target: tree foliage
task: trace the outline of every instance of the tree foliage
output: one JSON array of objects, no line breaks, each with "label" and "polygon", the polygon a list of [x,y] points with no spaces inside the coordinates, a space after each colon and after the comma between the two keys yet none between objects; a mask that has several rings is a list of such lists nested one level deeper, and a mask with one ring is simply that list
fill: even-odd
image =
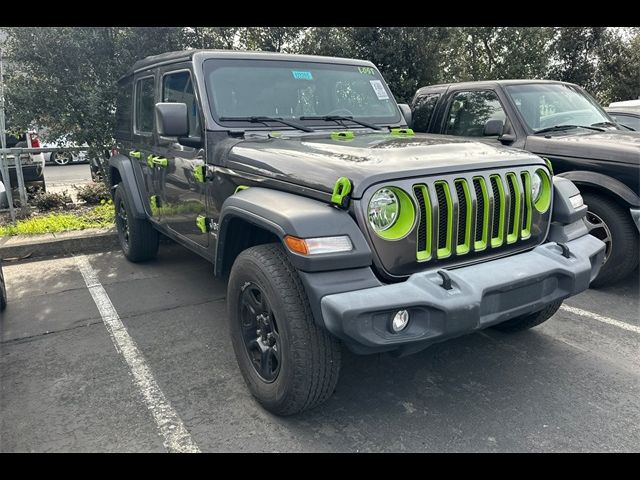
[{"label": "tree foliage", "polygon": [[96,149],[108,148],[112,141],[116,82],[138,59],[168,51],[193,48],[242,49],[311,54],[369,59],[376,64],[388,82],[398,101],[408,102],[420,86],[442,82],[513,78],[551,78],[578,83],[604,103],[640,97],[640,29],[616,29],[601,27],[320,27],[44,27],[9,27],[2,29],[7,36],[2,52],[8,65],[5,78],[9,117],[13,126],[37,125],[49,129],[52,141],[65,134],[70,141],[87,143]]}]

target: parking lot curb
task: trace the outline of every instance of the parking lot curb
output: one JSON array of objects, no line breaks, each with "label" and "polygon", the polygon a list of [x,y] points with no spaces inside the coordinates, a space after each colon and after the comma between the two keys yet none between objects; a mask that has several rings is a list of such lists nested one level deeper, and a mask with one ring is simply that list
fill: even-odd
[{"label": "parking lot curb", "polygon": [[0,238],[0,259],[7,260],[16,260],[20,259],[49,257],[79,253],[92,253],[113,250],[119,248],[119,243],[115,227],[99,229],[89,229],[78,231],[61,232],[54,234],[9,236]]}]

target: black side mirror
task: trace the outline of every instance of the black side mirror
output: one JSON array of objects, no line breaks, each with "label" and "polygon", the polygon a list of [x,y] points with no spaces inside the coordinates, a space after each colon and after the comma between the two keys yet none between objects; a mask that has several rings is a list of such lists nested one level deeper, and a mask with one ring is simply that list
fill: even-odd
[{"label": "black side mirror", "polygon": [[187,136],[189,132],[189,128],[187,110],[187,105],[184,103],[156,103],[155,108],[156,124],[159,135],[170,137],[183,137]]},{"label": "black side mirror", "polygon": [[412,127],[412,114],[411,109],[408,104],[398,104],[398,106],[406,122],[408,127]]},{"label": "black side mirror", "polygon": [[483,136],[498,136],[502,135],[503,131],[504,125],[503,121],[498,119],[493,119],[487,121],[484,126]]}]

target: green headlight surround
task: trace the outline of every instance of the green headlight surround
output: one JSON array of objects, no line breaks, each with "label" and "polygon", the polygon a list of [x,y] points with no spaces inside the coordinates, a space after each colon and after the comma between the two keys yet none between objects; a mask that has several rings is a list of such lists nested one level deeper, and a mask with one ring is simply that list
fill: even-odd
[{"label": "green headlight surround", "polygon": [[541,191],[539,198],[534,202],[534,206],[538,212],[545,213],[549,209],[551,202],[551,191],[552,191],[550,178],[546,171],[542,169],[538,169],[534,174],[538,174],[542,180]]},{"label": "green headlight surround", "polygon": [[[396,220],[391,227],[383,231],[378,231],[371,226],[372,230],[381,238],[392,241],[400,240],[408,235],[413,228],[416,222],[416,211],[413,202],[408,194],[400,188],[390,186],[380,187],[382,188],[389,189],[397,196],[399,203],[399,212]],[[367,218],[368,216],[368,207],[367,205]]]}]

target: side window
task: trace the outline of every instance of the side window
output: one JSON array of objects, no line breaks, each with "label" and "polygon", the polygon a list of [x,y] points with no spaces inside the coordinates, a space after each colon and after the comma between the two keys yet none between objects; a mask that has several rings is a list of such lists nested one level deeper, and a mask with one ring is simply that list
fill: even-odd
[{"label": "side window", "polygon": [[412,106],[412,129],[419,132],[428,132],[430,122],[440,95],[432,93],[421,96],[416,99]]},{"label": "side window", "polygon": [[116,125],[115,129],[117,137],[129,138],[131,137],[132,115],[131,117],[132,105],[132,98],[133,88],[131,80],[119,86],[116,103]]},{"label": "side window", "polygon": [[137,80],[135,94],[135,133],[150,133],[153,131],[154,119],[154,108],[155,104],[154,93],[154,86],[155,82],[153,76]]},{"label": "side window", "polygon": [[445,134],[464,136],[483,136],[484,132],[484,127],[487,121],[497,119],[501,120],[505,122],[506,116],[504,111],[495,92],[491,91],[469,91],[456,93],[453,98],[447,118],[445,130]]},{"label": "side window", "polygon": [[640,131],[640,118],[622,114],[614,114],[608,114],[617,122],[628,127],[632,128],[637,131]]},{"label": "side window", "polygon": [[181,71],[163,76],[162,101],[165,102],[186,103],[189,120],[189,136],[200,136],[200,123],[198,111],[198,106],[191,77],[190,72],[186,71]]}]

